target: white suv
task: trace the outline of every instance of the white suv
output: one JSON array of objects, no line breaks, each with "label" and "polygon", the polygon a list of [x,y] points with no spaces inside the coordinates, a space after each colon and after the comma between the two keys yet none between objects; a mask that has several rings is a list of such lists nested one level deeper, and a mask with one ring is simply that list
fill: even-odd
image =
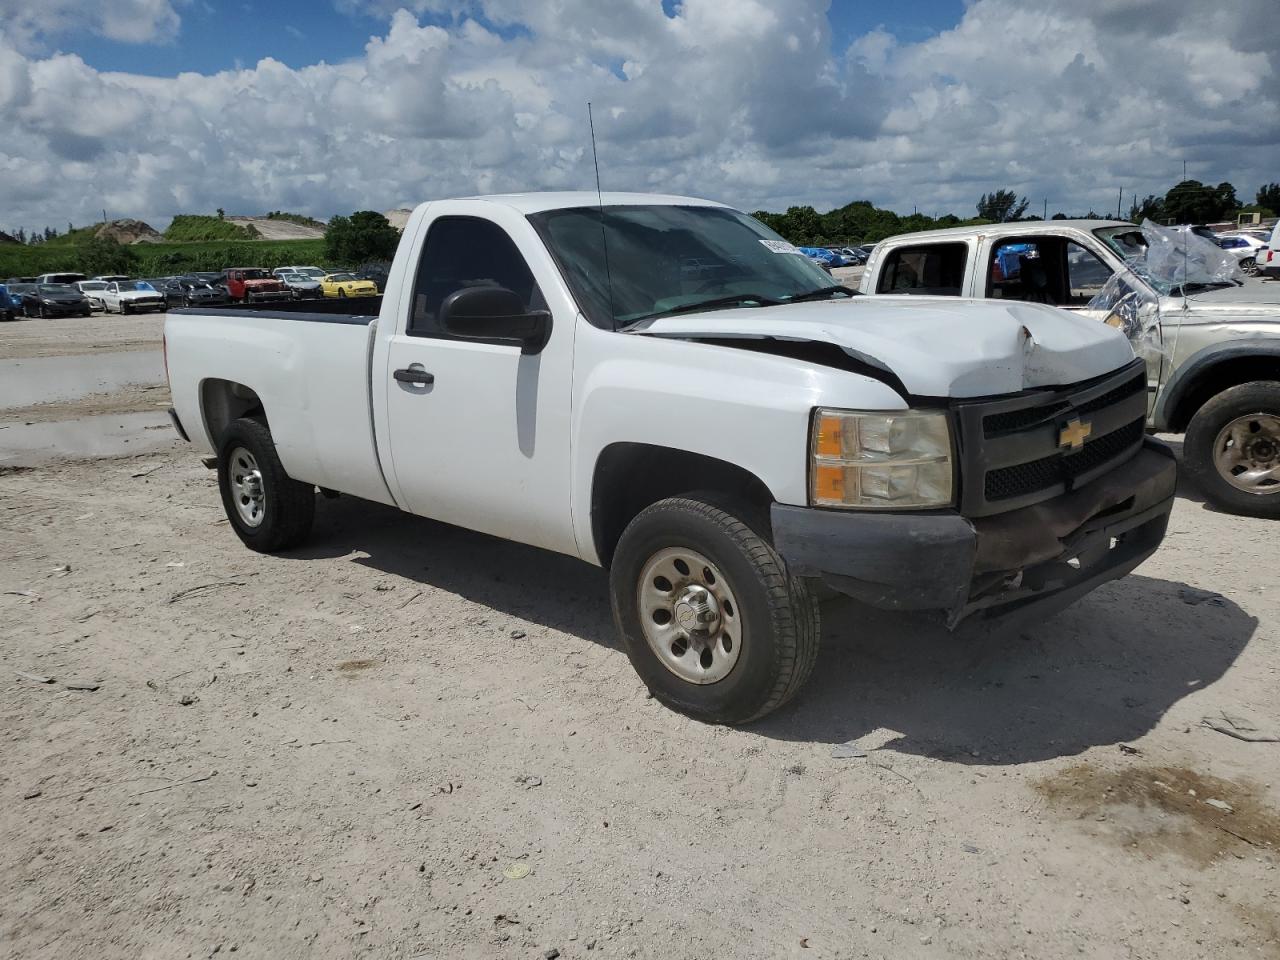
[{"label": "white suv", "polygon": [[1258,250],[1256,256],[1257,275],[1274,279],[1280,279],[1280,221],[1274,227],[1266,247]]}]

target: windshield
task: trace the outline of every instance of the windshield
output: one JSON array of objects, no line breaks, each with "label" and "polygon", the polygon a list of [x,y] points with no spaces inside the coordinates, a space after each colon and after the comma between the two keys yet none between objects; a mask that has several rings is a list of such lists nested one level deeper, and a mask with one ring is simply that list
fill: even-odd
[{"label": "windshield", "polygon": [[22,283],[18,283],[16,284],[10,284],[8,287],[10,294],[20,294],[32,292],[35,288],[34,284]]},{"label": "windshield", "polygon": [[39,284],[38,291],[43,294],[60,295],[76,294],[78,291],[68,285],[52,283]]},{"label": "windshield", "polygon": [[155,292],[153,287],[145,281],[126,281],[117,283],[119,291],[136,291]]},{"label": "windshield", "polygon": [[320,279],[325,275],[324,271],[314,267],[300,268],[297,272],[313,279]]},{"label": "windshield", "polygon": [[577,208],[546,211],[529,217],[555,258],[578,303],[593,324],[609,329],[706,301],[721,301],[717,305],[734,305],[733,296],[780,302],[833,285],[832,278],[790,244],[756,220],[733,209],[703,206],[646,205],[606,207],[602,218],[598,208]]},{"label": "windshield", "polygon": [[356,279],[352,274],[334,274],[329,277],[330,281],[335,282],[346,282],[353,281]]},{"label": "windshield", "polygon": [[85,281],[78,284],[79,288],[83,291],[92,290],[101,290],[106,289],[108,283],[101,281]]},{"label": "windshield", "polygon": [[1163,296],[1184,295],[1212,288],[1234,286],[1242,277],[1236,258],[1222,251],[1216,243],[1185,229],[1162,227],[1145,219],[1140,227],[1125,225],[1100,228],[1094,231],[1095,235],[1122,257],[1133,272]]}]

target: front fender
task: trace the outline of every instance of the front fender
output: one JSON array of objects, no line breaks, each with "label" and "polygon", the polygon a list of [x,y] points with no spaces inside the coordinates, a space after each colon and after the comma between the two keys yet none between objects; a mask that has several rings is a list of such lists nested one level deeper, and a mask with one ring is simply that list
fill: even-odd
[{"label": "front fender", "polygon": [[575,535],[582,558],[597,563],[590,512],[595,467],[603,451],[614,442],[637,443],[693,453],[734,464],[760,479],[777,503],[807,504],[809,426],[812,409],[821,406],[873,410],[903,410],[907,402],[887,385],[864,375],[752,350],[602,330],[581,323],[577,340],[572,428],[575,448],[571,500]]},{"label": "front fender", "polygon": [[1169,430],[1181,403],[1202,377],[1218,364],[1238,359],[1264,357],[1280,361],[1280,336],[1260,333],[1253,337],[1224,340],[1204,346],[1179,363],[1158,395],[1153,417],[1155,428],[1159,431]]}]

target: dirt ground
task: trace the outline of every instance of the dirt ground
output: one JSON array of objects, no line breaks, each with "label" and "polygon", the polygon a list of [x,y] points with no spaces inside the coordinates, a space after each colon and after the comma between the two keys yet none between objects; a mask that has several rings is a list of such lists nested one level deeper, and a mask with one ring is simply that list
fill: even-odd
[{"label": "dirt ground", "polygon": [[[1280,597],[1275,524],[1214,513],[1189,490],[1178,499],[1166,545],[1138,571],[1030,630],[953,637],[920,622],[833,605],[825,610],[824,648],[813,679],[793,706],[747,729],[708,728],[666,711],[646,696],[614,638],[603,573],[581,563],[347,499],[320,500],[313,542],[289,556],[262,557],[242,548],[223,517],[214,478],[178,440],[149,455],[5,469],[0,482],[0,958],[347,957],[769,957],[1280,958],[1280,742],[1246,742],[1203,725],[1204,718],[1280,734]],[[0,358],[76,349],[75,327],[0,326]],[[34,415],[58,418],[155,402],[155,390],[65,402]],[[158,321],[138,317],[118,333],[154,350]],[[851,740],[865,756],[832,755]]]}]

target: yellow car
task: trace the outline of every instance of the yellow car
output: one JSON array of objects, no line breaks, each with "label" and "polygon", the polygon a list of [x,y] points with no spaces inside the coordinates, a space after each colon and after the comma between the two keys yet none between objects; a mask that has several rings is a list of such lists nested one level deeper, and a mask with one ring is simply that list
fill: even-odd
[{"label": "yellow car", "polygon": [[323,296],[332,298],[363,297],[372,297],[378,295],[377,286],[373,281],[359,279],[349,273],[326,274],[320,281]]}]

